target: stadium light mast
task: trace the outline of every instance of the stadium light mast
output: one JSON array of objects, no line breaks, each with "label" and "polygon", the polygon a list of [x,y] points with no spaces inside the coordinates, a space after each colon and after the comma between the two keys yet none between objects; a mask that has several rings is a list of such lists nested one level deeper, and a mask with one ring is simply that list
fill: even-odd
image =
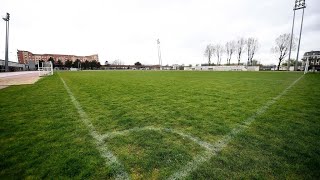
[{"label": "stadium light mast", "polygon": [[158,50],[158,54],[159,62],[160,70],[162,70],[162,61],[161,54],[160,45],[160,41],[161,40],[157,39]]},{"label": "stadium light mast", "polygon": [[5,22],[6,20],[6,36],[5,51],[5,71],[7,72],[9,71],[8,64],[8,49],[9,33],[9,26],[10,14],[8,13],[6,13],[6,17],[2,18]]},{"label": "stadium light mast", "polygon": [[293,10],[294,12],[293,21],[291,37],[290,44],[289,52],[288,65],[288,70],[289,72],[290,64],[291,55],[292,47],[293,35],[294,27],[295,17],[295,13],[296,11],[301,9],[303,10],[302,15],[301,25],[300,30],[299,40],[298,44],[297,55],[296,60],[294,66],[294,71],[296,71],[297,70],[298,62],[300,47],[302,31],[304,16],[304,11],[306,7],[306,5],[305,0],[295,0],[295,5]]},{"label": "stadium light mast", "polygon": [[287,66],[287,71],[290,71],[290,66],[291,52],[292,47],[293,35],[294,31],[295,17],[295,10],[292,12],[294,12],[293,19],[292,28],[291,37],[289,50],[289,54]]}]

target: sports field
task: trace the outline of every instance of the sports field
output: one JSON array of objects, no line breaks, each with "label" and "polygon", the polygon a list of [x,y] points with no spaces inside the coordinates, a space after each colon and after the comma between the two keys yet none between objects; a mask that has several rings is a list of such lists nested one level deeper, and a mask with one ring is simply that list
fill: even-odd
[{"label": "sports field", "polygon": [[175,71],[85,71],[83,72],[60,72],[42,79],[33,85],[13,86],[0,90],[1,150],[0,166],[1,170],[0,178],[21,179],[55,178],[96,179],[304,179],[319,179],[320,172],[320,74],[309,74],[281,72],[197,72]]}]

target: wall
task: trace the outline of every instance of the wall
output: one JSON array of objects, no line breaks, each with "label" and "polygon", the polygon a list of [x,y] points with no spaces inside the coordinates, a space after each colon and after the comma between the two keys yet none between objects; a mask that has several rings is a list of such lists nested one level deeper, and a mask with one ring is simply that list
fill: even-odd
[{"label": "wall", "polygon": [[194,66],[190,67],[184,67],[184,70],[188,70],[203,71],[259,71],[259,66],[247,66],[249,67],[243,66]]}]

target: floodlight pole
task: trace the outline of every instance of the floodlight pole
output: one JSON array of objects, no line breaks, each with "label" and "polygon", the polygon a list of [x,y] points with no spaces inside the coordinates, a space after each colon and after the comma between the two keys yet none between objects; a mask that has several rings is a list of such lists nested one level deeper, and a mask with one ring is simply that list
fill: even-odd
[{"label": "floodlight pole", "polygon": [[5,21],[6,21],[6,36],[5,51],[5,71],[7,72],[9,71],[8,64],[8,49],[9,33],[9,26],[10,14],[8,13],[6,13],[6,17],[5,18],[1,18]]},{"label": "floodlight pole", "polygon": [[301,38],[303,25],[304,15],[305,8],[304,6],[303,10],[301,23],[300,32],[298,45],[297,54],[297,58],[296,58],[294,70],[297,71],[298,61],[300,48]]},{"label": "floodlight pole", "polygon": [[160,70],[162,70],[162,60],[161,56],[160,43],[159,39],[157,40],[158,50],[158,54],[159,62]]},{"label": "floodlight pole", "polygon": [[295,9],[292,11],[294,12],[293,19],[292,28],[291,37],[289,51],[289,55],[288,59],[287,70],[290,71],[290,65],[291,53],[292,47],[293,35],[294,31],[295,17]]},{"label": "floodlight pole", "polygon": [[300,47],[302,31],[304,16],[304,11],[306,7],[306,5],[305,0],[295,0],[295,5],[293,11],[294,9],[293,23],[292,28],[291,39],[289,51],[288,67],[288,71],[290,67],[291,49],[292,51],[293,37],[294,26],[295,18],[295,11],[300,10],[298,9],[303,9],[302,16],[300,31],[298,47],[297,52],[297,57],[295,61],[294,67],[294,71],[297,71],[298,67],[298,62]]}]

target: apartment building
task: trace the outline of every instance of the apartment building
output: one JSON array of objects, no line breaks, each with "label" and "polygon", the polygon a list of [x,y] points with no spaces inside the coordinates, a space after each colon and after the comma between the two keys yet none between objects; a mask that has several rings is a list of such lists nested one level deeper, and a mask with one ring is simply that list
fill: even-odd
[{"label": "apartment building", "polygon": [[29,51],[19,50],[17,50],[17,52],[18,62],[21,64],[29,64],[29,61],[33,61],[36,63],[42,60],[42,61],[46,61],[51,57],[53,58],[56,63],[59,59],[63,64],[68,60],[73,62],[76,61],[78,58],[81,62],[90,61],[99,61],[99,59],[98,54],[96,54],[85,56],[72,55],[58,54],[35,54]]}]

